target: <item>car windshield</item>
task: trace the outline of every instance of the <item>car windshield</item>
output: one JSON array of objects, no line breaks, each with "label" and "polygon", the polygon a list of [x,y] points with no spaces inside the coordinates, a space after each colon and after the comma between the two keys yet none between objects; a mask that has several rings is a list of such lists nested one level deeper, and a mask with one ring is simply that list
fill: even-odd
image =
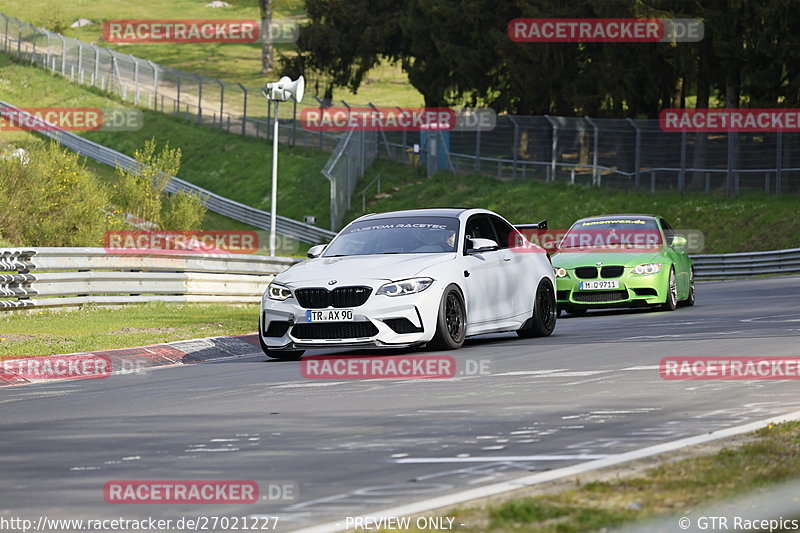
[{"label": "car windshield", "polygon": [[648,217],[619,217],[615,218],[586,219],[575,222],[558,245],[562,249],[583,248],[595,248],[613,246],[635,248],[656,246],[662,244],[662,237],[655,219]]},{"label": "car windshield", "polygon": [[369,219],[355,222],[343,229],[325,250],[323,257],[332,257],[358,255],[389,254],[445,253],[455,251],[458,240],[459,219],[449,217],[423,217],[406,217]]}]

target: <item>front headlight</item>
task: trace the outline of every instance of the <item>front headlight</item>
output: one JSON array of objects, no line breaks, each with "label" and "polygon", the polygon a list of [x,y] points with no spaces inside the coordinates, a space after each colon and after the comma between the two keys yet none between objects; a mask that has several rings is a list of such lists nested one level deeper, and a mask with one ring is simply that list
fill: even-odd
[{"label": "front headlight", "polygon": [[418,293],[423,291],[429,287],[434,281],[432,278],[413,278],[411,279],[388,283],[380,287],[376,293],[378,295],[397,296]]},{"label": "front headlight", "polygon": [[659,273],[662,269],[662,265],[658,263],[653,263],[649,264],[645,264],[639,265],[633,268],[632,271],[633,274],[642,275],[651,275]]},{"label": "front headlight", "polygon": [[266,293],[269,299],[283,301],[291,297],[292,295],[291,290],[284,286],[276,283],[271,283],[268,287]]},{"label": "front headlight", "polygon": [[559,267],[558,268],[554,268],[554,271],[555,277],[559,278],[563,278],[567,276],[567,270],[563,268]]}]

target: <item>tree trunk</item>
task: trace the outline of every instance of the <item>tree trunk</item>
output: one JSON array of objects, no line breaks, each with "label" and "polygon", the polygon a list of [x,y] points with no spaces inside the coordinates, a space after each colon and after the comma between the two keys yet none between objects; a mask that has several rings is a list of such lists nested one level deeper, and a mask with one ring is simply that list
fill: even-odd
[{"label": "tree trunk", "polygon": [[261,19],[261,37],[262,43],[261,66],[261,74],[267,74],[272,72],[273,64],[273,49],[270,32],[270,26],[272,19],[272,6],[273,0],[259,0],[259,4]]}]

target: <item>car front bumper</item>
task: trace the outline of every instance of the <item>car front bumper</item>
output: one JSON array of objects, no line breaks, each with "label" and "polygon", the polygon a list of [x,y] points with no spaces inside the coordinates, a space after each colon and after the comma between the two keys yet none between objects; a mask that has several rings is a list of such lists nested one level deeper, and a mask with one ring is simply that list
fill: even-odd
[{"label": "car front bumper", "polygon": [[443,287],[435,283],[420,293],[393,297],[373,294],[377,288],[373,287],[373,292],[363,305],[351,308],[353,312],[353,321],[341,322],[313,322],[308,319],[307,308],[302,307],[294,297],[284,301],[262,300],[259,324],[259,333],[265,346],[272,350],[389,347],[399,348],[426,343],[434,336]]},{"label": "car front bumper", "polygon": [[577,279],[574,269],[567,269],[567,277],[561,278],[556,278],[557,304],[561,309],[575,308],[579,309],[633,307],[653,306],[665,303],[667,299],[668,291],[669,265],[665,265],[659,273],[651,275],[632,275],[630,267],[626,267],[622,275],[614,278],[596,278],[605,281],[619,281],[619,289],[597,290],[579,290],[579,281],[591,281],[584,279]]}]

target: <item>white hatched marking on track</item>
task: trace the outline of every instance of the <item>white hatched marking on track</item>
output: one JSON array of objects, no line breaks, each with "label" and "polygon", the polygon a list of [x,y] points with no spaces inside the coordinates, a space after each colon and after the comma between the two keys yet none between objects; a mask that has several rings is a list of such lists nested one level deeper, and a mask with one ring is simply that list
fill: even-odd
[{"label": "white hatched marking on track", "polygon": [[477,457],[473,456],[467,457],[443,457],[439,458],[435,457],[408,458],[398,459],[394,462],[401,464],[418,464],[441,463],[470,463],[493,462],[512,462],[545,461],[582,460],[597,459],[604,459],[612,456],[606,454],[602,455],[590,454],[578,454],[576,455],[541,455],[519,456],[493,456]]}]

